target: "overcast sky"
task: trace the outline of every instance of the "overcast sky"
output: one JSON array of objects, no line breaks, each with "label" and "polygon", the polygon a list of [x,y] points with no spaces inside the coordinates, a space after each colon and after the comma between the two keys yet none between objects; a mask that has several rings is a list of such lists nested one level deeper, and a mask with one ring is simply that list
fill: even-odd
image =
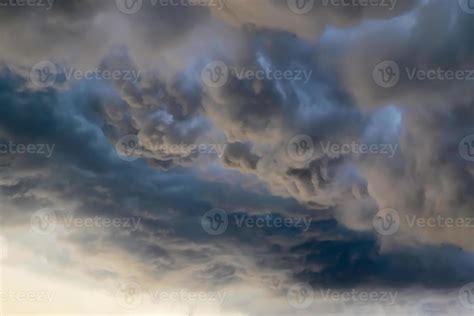
[{"label": "overcast sky", "polygon": [[0,306],[5,315],[241,315],[474,315],[474,50],[474,0],[0,0]]}]

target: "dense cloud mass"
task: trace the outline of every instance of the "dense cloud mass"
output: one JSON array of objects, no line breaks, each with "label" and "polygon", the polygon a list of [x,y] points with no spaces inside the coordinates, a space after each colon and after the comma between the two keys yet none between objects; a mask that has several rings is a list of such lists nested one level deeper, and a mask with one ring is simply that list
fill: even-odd
[{"label": "dense cloud mass", "polygon": [[[472,241],[474,193],[474,54],[471,36],[474,26],[474,11],[467,1],[390,1],[246,0],[30,1],[0,1],[0,250],[3,311],[31,313],[155,313],[187,315],[450,315],[474,314],[474,245]],[[52,302],[14,300],[8,295],[28,292],[55,294]],[[203,294],[195,300],[183,294]],[[43,288],[44,279],[52,284]]]}]

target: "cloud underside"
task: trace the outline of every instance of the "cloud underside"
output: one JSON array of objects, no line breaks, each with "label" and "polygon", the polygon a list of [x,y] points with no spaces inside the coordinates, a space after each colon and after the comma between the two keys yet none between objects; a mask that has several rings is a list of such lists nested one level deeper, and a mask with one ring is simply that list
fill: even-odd
[{"label": "cloud underside", "polygon": [[[398,209],[400,216],[472,218],[474,165],[458,156],[458,143],[464,136],[474,133],[473,92],[470,81],[434,81],[410,80],[405,69],[474,69],[472,35],[474,20],[455,4],[439,1],[407,1],[393,9],[316,7],[307,15],[296,15],[289,10],[285,1],[228,1],[224,9],[197,7],[148,7],[134,15],[121,14],[113,4],[84,1],[58,2],[51,10],[10,8],[0,8],[0,51],[3,57],[0,73],[0,140],[26,144],[56,144],[53,156],[7,154],[0,156],[1,223],[6,235],[18,237],[18,243],[28,244],[33,237],[22,232],[29,229],[31,215],[41,207],[73,212],[76,216],[139,217],[143,220],[138,231],[105,230],[93,231],[70,230],[60,233],[56,241],[67,255],[41,250],[40,244],[32,243],[60,271],[71,265],[86,277],[97,280],[136,279],[150,286],[157,282],[175,282],[210,289],[230,288],[239,284],[256,284],[265,287],[269,279],[278,280],[280,297],[293,282],[309,282],[316,288],[405,288],[452,289],[472,281],[473,247],[471,229],[412,228],[403,220],[398,234],[384,238],[372,229],[373,216],[382,208]],[[108,70],[133,69],[142,74],[137,82],[122,80],[66,81],[62,75],[53,88],[36,88],[29,80],[29,67],[46,58],[61,67]],[[224,208],[230,216],[272,214],[283,217],[312,218],[310,229],[240,228],[233,221],[222,236],[207,235],[201,226],[201,215],[212,208]],[[309,80],[240,80],[233,71],[226,86],[212,89],[201,82],[201,69],[213,60],[222,60],[232,69],[286,69],[311,73]],[[323,147],[329,143],[383,143],[398,149],[391,155],[326,154]],[[373,81],[373,68],[384,60],[395,60],[401,68],[401,82],[387,90]],[[288,155],[288,141],[298,135],[310,135],[315,145],[313,158],[301,163]],[[143,150],[132,163],[120,159],[114,149],[117,142],[125,135],[136,135]],[[182,144],[222,144],[222,155],[183,152],[168,154],[155,148]]]}]

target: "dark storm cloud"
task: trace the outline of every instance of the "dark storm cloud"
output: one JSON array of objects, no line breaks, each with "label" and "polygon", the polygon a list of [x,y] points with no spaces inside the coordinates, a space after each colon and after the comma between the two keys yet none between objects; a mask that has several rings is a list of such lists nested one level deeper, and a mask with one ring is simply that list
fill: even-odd
[{"label": "dark storm cloud", "polygon": [[[97,81],[62,84],[46,89],[32,89],[25,76],[17,73],[17,65],[3,66],[0,75],[0,140],[28,143],[48,143],[56,145],[52,158],[10,154],[0,156],[0,192],[4,200],[1,217],[4,227],[28,225],[30,215],[40,207],[69,208],[79,216],[134,216],[142,218],[138,231],[69,232],[61,241],[84,254],[83,261],[108,253],[116,263],[124,252],[147,269],[124,268],[128,271],[79,267],[96,279],[108,279],[135,273],[154,282],[172,274],[190,270],[195,283],[212,289],[259,279],[267,285],[269,276],[277,276],[277,282],[309,281],[314,287],[337,288],[357,287],[430,288],[454,288],[472,280],[471,231],[417,233],[402,227],[399,236],[380,238],[372,232],[372,218],[379,208],[394,207],[404,214],[467,216],[472,214],[473,167],[457,155],[459,139],[473,131],[472,93],[469,82],[418,82],[404,78],[392,89],[379,88],[371,77],[376,63],[389,59],[398,62],[400,67],[467,68],[472,66],[472,45],[469,40],[474,21],[451,2],[430,1],[423,5],[411,0],[388,12],[381,8],[316,8],[304,17],[293,14],[283,2],[260,1],[241,5],[231,1],[223,12],[211,12],[216,16],[239,24],[253,23],[257,25],[232,30],[242,35],[238,55],[212,53],[232,68],[258,70],[269,67],[285,70],[303,70],[311,74],[308,80],[241,80],[233,72],[223,88],[208,88],[200,80],[201,71],[210,58],[186,51],[187,60],[180,62],[188,68],[168,77],[151,66],[135,83],[120,79],[109,84]],[[174,48],[183,36],[212,17],[206,8],[146,8],[135,15],[125,16],[112,4],[93,1],[59,2],[49,14],[17,9],[11,11],[10,27],[24,23],[25,28],[18,36],[6,29],[7,52],[33,47],[31,57],[53,49],[101,48],[96,59],[99,69],[141,69],[133,57],[140,49],[146,55],[156,54],[155,48]],[[233,220],[225,233],[218,237],[206,234],[200,224],[202,213],[216,207],[225,209],[232,220],[235,216],[256,217],[269,214],[277,218],[306,217],[313,220],[307,231],[293,227],[283,229],[238,227]],[[398,144],[399,150],[393,157],[326,154],[321,142],[349,143],[353,141]],[[156,152],[156,146],[209,143],[226,144],[222,157]],[[306,162],[295,161],[288,154],[288,140],[302,133],[313,138],[316,154]],[[146,154],[131,163],[119,159],[113,147],[125,135],[136,135]],[[108,14],[130,24],[133,40],[115,46],[123,31],[102,20]],[[197,35],[208,38],[208,29]],[[310,42],[294,34],[312,38]]]}]

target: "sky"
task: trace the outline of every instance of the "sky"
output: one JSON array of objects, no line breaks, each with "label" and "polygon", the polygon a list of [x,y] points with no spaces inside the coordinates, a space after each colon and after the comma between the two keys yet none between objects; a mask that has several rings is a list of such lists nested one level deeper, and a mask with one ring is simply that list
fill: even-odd
[{"label": "sky", "polygon": [[0,0],[0,315],[220,315],[225,316],[354,315],[474,315],[474,86],[474,0]]}]

